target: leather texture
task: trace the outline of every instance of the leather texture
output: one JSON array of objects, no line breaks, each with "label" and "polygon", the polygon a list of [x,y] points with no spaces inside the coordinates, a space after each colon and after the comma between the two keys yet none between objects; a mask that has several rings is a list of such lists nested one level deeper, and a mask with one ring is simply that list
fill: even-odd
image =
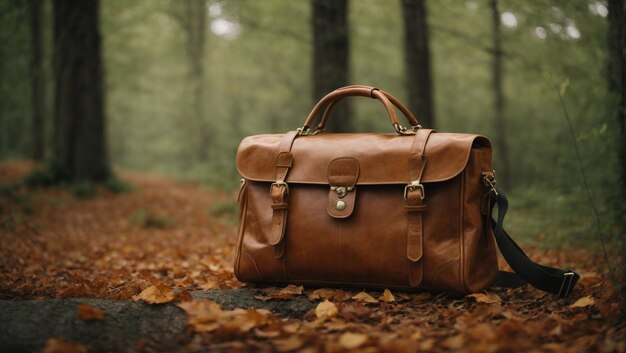
[{"label": "leather texture", "polygon": [[[241,141],[237,154],[237,169],[244,179],[239,196],[240,213],[238,241],[235,262],[235,274],[242,282],[287,283],[311,285],[389,288],[411,291],[420,290],[451,291],[461,293],[477,292],[492,284],[498,270],[494,234],[490,225],[488,189],[481,180],[481,173],[491,173],[491,146],[488,139],[479,135],[443,133],[428,129],[417,129],[414,133],[374,134],[362,133],[306,135],[293,131],[287,133],[250,136]],[[402,104],[386,92],[368,86],[353,86],[331,92],[316,105],[304,126],[309,128],[317,115],[336,101],[348,96],[372,97],[382,102],[393,125],[398,123],[393,107]],[[412,116],[407,118],[412,127],[418,125]]]}]

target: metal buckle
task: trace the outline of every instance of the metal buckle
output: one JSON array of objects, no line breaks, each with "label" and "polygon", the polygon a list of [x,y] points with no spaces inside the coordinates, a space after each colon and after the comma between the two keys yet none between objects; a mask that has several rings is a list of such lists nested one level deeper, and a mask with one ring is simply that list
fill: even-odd
[{"label": "metal buckle", "polygon": [[[571,271],[570,271],[563,274],[563,280],[560,288],[558,294],[560,298],[566,297],[569,293],[570,292],[575,273]],[[567,282],[567,287],[566,285]]]},{"label": "metal buckle", "polygon": [[424,201],[425,195],[425,193],[423,185],[418,182],[413,181],[409,184],[406,185],[404,189],[404,193],[403,194],[404,200],[407,200],[408,193],[412,191],[419,190],[420,192],[420,199]]},{"label": "metal buckle", "polygon": [[331,184],[330,189],[331,191],[335,191],[337,194],[338,198],[343,198],[347,193],[348,192],[353,190],[355,188],[351,186],[332,186]]},{"label": "metal buckle", "polygon": [[274,187],[283,186],[285,187],[285,195],[288,196],[289,194],[289,187],[287,183],[283,181],[276,181],[270,185],[270,195],[272,192],[272,190]]}]

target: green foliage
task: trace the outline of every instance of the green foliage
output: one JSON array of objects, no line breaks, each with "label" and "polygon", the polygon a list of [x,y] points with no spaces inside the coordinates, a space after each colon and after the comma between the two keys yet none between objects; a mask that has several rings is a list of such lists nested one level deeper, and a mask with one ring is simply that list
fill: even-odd
[{"label": "green foliage", "polygon": [[[311,95],[311,9],[308,1],[256,0],[223,1],[207,0],[210,11],[205,65],[204,100],[206,117],[193,116],[184,28],[172,14],[172,1],[135,0],[102,0],[101,5],[110,157],[115,165],[128,169],[145,170],[204,183],[214,188],[235,190],[239,178],[234,165],[237,146],[243,136],[262,133],[279,133],[300,127],[314,104]],[[503,28],[505,111],[512,169],[512,185],[498,185],[511,192],[513,205],[510,220],[514,233],[561,243],[580,239],[597,245],[590,203],[584,191],[579,164],[572,145],[577,142],[593,196],[603,222],[603,230],[612,241],[623,243],[623,235],[613,229],[624,229],[623,200],[616,199],[617,173],[617,126],[606,90],[606,41],[607,19],[590,10],[598,1],[499,0],[501,13],[511,12],[517,20],[516,26]],[[494,136],[493,94],[491,84],[492,41],[490,12],[487,0],[444,0],[428,2],[436,118],[438,131],[470,132]],[[351,82],[380,86],[405,101],[405,81],[412,79],[404,74],[402,19],[399,1],[351,0],[349,8]],[[28,32],[25,5],[10,0],[0,0],[0,118],[0,157],[27,156],[30,149],[28,83]],[[357,131],[392,132],[383,108],[374,100],[353,99]],[[206,160],[200,158],[196,127],[200,123],[208,127],[209,142]],[[31,175],[32,184],[47,185],[55,181],[54,175]],[[574,126],[574,137],[570,134],[559,99],[561,94]],[[229,22],[236,29],[223,35],[209,28]],[[91,194],[94,186],[80,185],[78,194]],[[45,26],[50,44],[51,22],[48,7]],[[126,189],[115,181],[105,182],[113,191]],[[495,170],[501,166],[499,151],[494,151]],[[577,38],[567,33],[574,27],[581,35]],[[48,43],[47,66],[52,62]]]}]

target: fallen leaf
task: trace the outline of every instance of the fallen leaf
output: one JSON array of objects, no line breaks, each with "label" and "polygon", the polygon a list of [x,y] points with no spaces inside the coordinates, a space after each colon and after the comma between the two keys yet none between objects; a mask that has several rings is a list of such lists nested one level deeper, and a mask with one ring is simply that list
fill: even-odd
[{"label": "fallen leaf", "polygon": [[337,306],[333,303],[327,300],[325,300],[325,301],[318,304],[315,310],[316,317],[321,320],[324,320],[329,319],[334,317],[338,315],[338,310]]},{"label": "fallen leaf", "polygon": [[379,301],[367,293],[365,292],[360,292],[352,297],[352,299],[358,301],[368,303],[376,303]]},{"label": "fallen leaf", "polygon": [[335,294],[336,291],[332,289],[324,288],[319,288],[307,294],[308,299],[310,300],[331,299],[332,299]]},{"label": "fallen leaf", "polygon": [[462,335],[457,335],[455,336],[449,337],[442,341],[443,346],[453,350],[456,350],[462,347],[464,342]]},{"label": "fallen leaf", "polygon": [[50,338],[46,343],[41,353],[88,353],[88,347],[80,344],[79,343],[69,342],[66,341],[61,338]]},{"label": "fallen leaf", "polygon": [[339,343],[343,348],[348,349],[354,349],[359,347],[366,342],[368,338],[366,334],[356,333],[347,332],[342,334],[339,338]]},{"label": "fallen leaf", "polygon": [[379,300],[386,302],[395,302],[396,300],[396,299],[389,289],[385,289],[383,293],[379,298]]},{"label": "fallen leaf", "polygon": [[486,293],[476,293],[468,295],[466,296],[472,298],[478,303],[494,304],[502,302],[501,301],[501,299],[497,294],[489,292],[484,292]]},{"label": "fallen leaf", "polygon": [[74,286],[62,289],[58,289],[56,293],[57,298],[66,299],[64,298],[87,297],[91,297],[91,290],[84,284],[80,284]]},{"label": "fallen leaf", "polygon": [[571,308],[580,308],[594,305],[595,301],[593,297],[591,296],[585,296],[580,298],[574,303],[569,306]]},{"label": "fallen leaf", "polygon": [[294,296],[303,294],[303,286],[290,285],[282,289],[274,288],[268,288],[260,290],[263,295],[255,295],[254,298],[265,301],[274,299],[283,300],[287,300],[292,299]]},{"label": "fallen leaf", "polygon": [[271,330],[267,331],[261,330],[257,328],[257,329],[254,330],[255,337],[256,336],[260,338],[274,338],[280,336],[280,331],[276,330]]},{"label": "fallen leaf", "polygon": [[418,330],[414,332],[410,337],[412,340],[419,341],[422,337],[422,332]]},{"label": "fallen leaf", "polygon": [[298,336],[294,335],[288,338],[284,339],[276,339],[272,341],[277,351],[282,352],[287,352],[292,351],[298,349],[302,347],[304,343]]},{"label": "fallen leaf", "polygon": [[80,304],[78,307],[78,314],[81,319],[85,321],[96,321],[104,319],[104,312],[100,309],[96,307],[86,304]]},{"label": "fallen leaf", "polygon": [[189,301],[193,300],[191,293],[184,289],[177,293],[176,296],[176,300],[182,302]]},{"label": "fallen leaf", "polygon": [[213,281],[206,281],[199,287],[203,290],[211,290],[219,288],[219,284],[217,282]]},{"label": "fallen leaf", "polygon": [[488,342],[497,340],[497,336],[495,331],[491,324],[487,323],[480,323],[469,327],[465,330],[464,335],[477,341]]},{"label": "fallen leaf", "polygon": [[187,313],[188,319],[188,325],[194,332],[210,332],[215,330],[220,327],[220,323],[218,321],[224,314],[224,313],[219,305],[209,300],[193,300],[177,304],[177,306],[181,308]]},{"label": "fallen leaf", "polygon": [[364,319],[370,316],[372,312],[367,306],[362,303],[358,302],[351,303],[347,303],[342,306],[341,311],[341,316],[346,319],[351,320],[359,320]]},{"label": "fallen leaf", "polygon": [[139,295],[133,296],[133,300],[137,301],[141,300],[147,303],[152,304],[160,304],[167,303],[173,301],[176,297],[175,293],[173,292],[171,288],[164,284],[157,284],[149,287],[142,291]]}]

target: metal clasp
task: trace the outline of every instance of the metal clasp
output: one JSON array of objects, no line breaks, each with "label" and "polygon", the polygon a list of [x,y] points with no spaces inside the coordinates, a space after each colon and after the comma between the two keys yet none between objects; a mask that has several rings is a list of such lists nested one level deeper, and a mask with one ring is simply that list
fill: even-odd
[{"label": "metal clasp", "polygon": [[304,126],[299,128],[295,131],[297,131],[299,136],[309,136],[316,135],[324,131],[324,129],[317,128],[313,131],[310,130],[310,127],[309,127]]},{"label": "metal clasp", "polygon": [[420,125],[411,126],[411,127],[407,129],[407,128],[398,123],[394,123],[393,125],[396,132],[402,135],[411,135],[415,134],[418,130],[422,128],[422,126]]},{"label": "metal clasp", "polygon": [[403,196],[405,201],[406,199],[407,201],[408,193],[417,190],[419,190],[420,194],[420,200],[424,200],[425,196],[425,192],[424,187],[420,182],[414,181],[405,186]]},{"label": "metal clasp", "polygon": [[338,197],[341,198],[342,198],[346,195],[348,191],[352,191],[354,187],[350,186],[330,186],[330,190],[336,192]]},{"label": "metal clasp", "polygon": [[558,294],[560,298],[566,297],[569,293],[571,289],[573,280],[575,275],[575,273],[571,271],[570,271],[563,274],[563,280],[560,288]]}]

